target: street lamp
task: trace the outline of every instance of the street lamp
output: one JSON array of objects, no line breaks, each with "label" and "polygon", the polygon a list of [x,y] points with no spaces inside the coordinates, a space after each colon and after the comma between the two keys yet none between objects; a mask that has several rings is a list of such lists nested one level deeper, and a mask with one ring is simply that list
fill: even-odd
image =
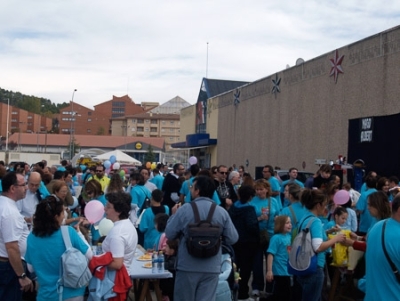
[{"label": "street lamp", "polygon": [[78,89],[74,89],[73,94],[72,92],[71,109],[71,115],[70,136],[70,160],[72,160],[72,153],[74,149],[73,144],[73,122],[75,114],[73,107],[74,95],[77,90]]},{"label": "street lamp", "polygon": [[37,152],[39,152],[39,135],[41,132],[41,120],[42,114],[41,116],[42,111],[42,107],[44,107],[44,105],[42,105],[40,106],[39,119],[39,124],[37,132]]},{"label": "street lamp", "polygon": [[21,122],[20,120],[19,124],[19,128],[18,143],[18,151],[21,152],[21,125],[24,124],[25,124],[25,122]]},{"label": "street lamp", "polygon": [[9,107],[10,105],[9,98],[6,100],[8,101],[7,114],[7,118],[6,133],[6,151],[8,151],[8,145],[9,129]]}]

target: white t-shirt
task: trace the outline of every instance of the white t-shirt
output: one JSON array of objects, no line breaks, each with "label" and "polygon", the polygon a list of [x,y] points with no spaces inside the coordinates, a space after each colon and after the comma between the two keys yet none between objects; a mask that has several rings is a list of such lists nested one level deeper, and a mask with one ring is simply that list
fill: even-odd
[{"label": "white t-shirt", "polygon": [[108,234],[102,244],[102,248],[104,252],[111,252],[114,258],[124,258],[124,265],[128,270],[133,259],[137,244],[137,233],[135,228],[129,219],[123,219],[125,220],[116,221],[113,227]]},{"label": "white t-shirt", "polygon": [[39,202],[35,193],[33,193],[29,190],[27,190],[25,198],[20,200],[16,202],[18,208],[21,214],[25,217],[32,217],[36,211],[36,207]]},{"label": "white t-shirt", "polygon": [[5,243],[16,241],[18,241],[19,248],[22,259],[25,255],[27,243],[27,237],[29,234],[29,230],[24,218],[20,213],[18,209],[15,201],[9,198],[4,196],[0,196],[0,256],[9,258],[5,245]]}]

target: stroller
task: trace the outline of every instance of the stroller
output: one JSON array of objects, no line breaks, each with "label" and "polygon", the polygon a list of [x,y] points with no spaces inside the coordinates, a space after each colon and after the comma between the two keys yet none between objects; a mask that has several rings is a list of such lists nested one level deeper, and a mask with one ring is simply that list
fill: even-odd
[{"label": "stroller", "polygon": [[223,242],[221,246],[222,251],[221,264],[221,272],[219,276],[219,280],[218,284],[216,297],[216,301],[236,301],[238,293],[238,279],[235,279],[236,275],[238,277],[236,271],[234,250],[231,246],[226,244]]}]

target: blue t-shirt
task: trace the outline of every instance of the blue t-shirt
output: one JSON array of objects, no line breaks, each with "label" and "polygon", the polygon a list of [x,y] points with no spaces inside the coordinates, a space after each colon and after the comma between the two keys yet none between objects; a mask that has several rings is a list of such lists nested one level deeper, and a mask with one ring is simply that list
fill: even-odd
[{"label": "blue t-shirt", "polygon": [[157,189],[162,190],[162,186],[164,181],[164,177],[160,175],[156,175],[156,176],[149,180],[151,182],[156,185]]},{"label": "blue t-shirt", "polygon": [[[283,195],[285,188],[285,186],[292,183],[296,184],[300,186],[300,188],[304,188],[304,184],[300,181],[296,179],[294,181],[290,180],[286,180],[281,183],[281,189],[280,191]],[[288,199],[284,198],[284,202],[283,207],[289,206],[290,205],[290,201]]]},{"label": "blue t-shirt", "polygon": [[[271,187],[271,191],[274,192],[280,192],[281,186],[280,188],[280,183],[278,179],[272,176],[271,176],[268,181],[269,181]],[[280,197],[280,193],[277,193],[279,194],[273,197],[271,197],[275,199],[278,206],[279,212],[282,208],[282,203]]]},{"label": "blue t-shirt", "polygon": [[152,199],[151,198],[151,193],[149,189],[143,185],[135,185],[135,186],[131,188],[130,192],[132,199],[132,203],[135,204],[141,209],[146,198]]},{"label": "blue t-shirt", "polygon": [[[49,236],[43,237],[38,237],[31,233],[29,235],[27,239],[27,250],[25,256],[26,262],[32,265],[37,275],[40,284],[36,301],[51,301],[58,300],[59,296],[57,292],[57,281],[59,280],[61,256],[66,250],[60,229],[59,229]],[[72,227],[68,227],[71,242],[72,246],[79,250],[84,254],[88,251],[88,247],[78,235],[76,231]],[[84,295],[85,287],[76,289],[64,287],[63,292],[63,300]]]},{"label": "blue t-shirt", "polygon": [[[286,215],[290,217],[292,225],[292,231],[296,228],[300,227],[299,226],[299,222],[303,219],[304,215],[308,212],[306,208],[300,203],[302,202],[295,202],[290,205],[290,206],[283,208],[280,215]],[[290,209],[290,207],[292,208],[296,217],[297,222],[295,224],[295,218],[294,218]]]},{"label": "blue t-shirt", "polygon": [[269,206],[269,202],[270,202],[270,206],[269,219],[267,220],[263,220],[259,221],[259,226],[260,230],[262,230],[266,229],[271,237],[273,236],[274,232],[274,221],[275,217],[279,215],[279,211],[280,211],[279,207],[275,199],[271,197],[272,198],[266,199],[261,199],[257,196],[255,196],[250,202],[249,204],[255,208],[255,210],[257,217],[261,216],[263,210],[268,210]]},{"label": "blue t-shirt", "polygon": [[[193,183],[194,179],[194,177],[193,177],[188,180],[184,181],[182,185],[180,190],[180,194],[185,196],[184,201],[185,199],[185,203],[187,203],[191,202],[191,198],[190,187]],[[212,197],[212,200],[218,205],[222,204],[221,203],[217,192],[215,190]]]},{"label": "blue t-shirt", "polygon": [[277,233],[279,234],[274,234],[271,238],[269,246],[267,252],[273,255],[273,260],[272,271],[274,275],[283,276],[290,276],[287,269],[287,265],[289,257],[288,255],[290,250],[291,242],[291,238],[290,234],[285,234]]},{"label": "blue t-shirt", "polygon": [[[323,240],[321,241],[325,241],[327,240],[327,236],[323,228],[323,226],[321,220],[308,210],[308,214],[303,219],[300,224],[301,224],[301,230],[307,227],[307,225],[311,218],[315,218],[314,219],[310,227],[311,239],[313,239],[318,238]],[[324,267],[326,259],[325,252],[321,252],[317,253],[318,262],[318,266],[322,268]],[[313,216],[308,216],[311,215]]]},{"label": "blue t-shirt", "polygon": [[[155,241],[156,241],[157,237],[159,238],[160,232],[155,228],[155,224],[154,220],[155,216],[152,209],[148,208],[144,212],[141,220],[139,226],[140,231],[144,233],[144,249],[153,249]],[[169,215],[169,207],[165,205],[164,204],[165,212],[165,213]]]},{"label": "blue t-shirt", "polygon": [[[400,287],[384,254],[381,241],[382,237],[382,233],[383,221],[378,221],[369,232],[367,237],[368,245],[366,252],[366,290],[365,301],[386,300],[398,300],[400,295]],[[387,221],[385,232],[385,245],[389,256],[398,269],[400,266],[400,241],[398,236],[400,232],[400,223],[390,217]]]},{"label": "blue t-shirt", "polygon": [[359,199],[356,205],[356,210],[358,210],[361,212],[360,215],[359,231],[362,232],[367,232],[368,230],[371,226],[376,220],[374,222],[374,219],[370,214],[369,210],[367,208],[367,202],[369,195],[377,191],[375,188],[369,188],[368,190],[362,193],[361,194]]}]

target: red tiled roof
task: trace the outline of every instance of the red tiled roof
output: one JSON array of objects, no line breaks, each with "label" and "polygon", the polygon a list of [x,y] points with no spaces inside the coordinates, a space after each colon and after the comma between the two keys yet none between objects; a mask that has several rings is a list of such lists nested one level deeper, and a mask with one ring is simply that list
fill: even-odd
[{"label": "red tiled roof", "polygon": [[[164,149],[164,138],[156,137],[136,137],[92,135],[74,135],[76,142],[80,147],[89,148],[114,148],[122,145],[139,142],[152,145],[152,146],[160,149]],[[38,145],[38,135],[35,133],[14,133],[9,138],[9,143],[18,143],[20,137],[21,145]],[[66,134],[47,134],[47,146],[67,146],[70,141],[70,135]],[[46,134],[39,134],[39,145],[45,145]]]}]

